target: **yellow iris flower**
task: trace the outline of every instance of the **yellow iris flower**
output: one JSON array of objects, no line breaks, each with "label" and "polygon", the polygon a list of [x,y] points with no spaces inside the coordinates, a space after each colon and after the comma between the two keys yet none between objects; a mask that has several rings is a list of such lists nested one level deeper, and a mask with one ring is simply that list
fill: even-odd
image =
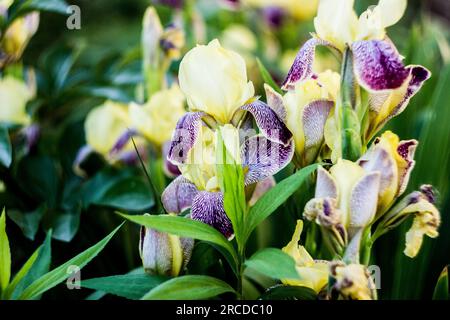
[{"label": "yellow iris flower", "polygon": [[7,76],[0,80],[0,122],[2,122],[19,125],[30,125],[31,119],[26,110],[27,102],[32,99],[34,94],[24,82],[11,76]]}]

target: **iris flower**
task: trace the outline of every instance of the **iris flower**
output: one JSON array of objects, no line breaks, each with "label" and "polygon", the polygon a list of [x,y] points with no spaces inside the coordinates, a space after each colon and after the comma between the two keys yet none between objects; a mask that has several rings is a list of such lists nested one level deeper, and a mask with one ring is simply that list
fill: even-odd
[{"label": "iris flower", "polygon": [[[223,204],[223,196],[218,187],[215,171],[215,152],[217,145],[217,135],[219,131],[228,150],[233,156],[236,163],[240,163],[244,168],[246,185],[254,184],[276,173],[290,162],[294,150],[291,132],[286,127],[275,110],[264,103],[254,98],[254,88],[252,83],[247,80],[246,66],[242,57],[234,52],[223,48],[217,39],[206,45],[199,45],[186,54],[180,65],[179,77],[181,89],[186,97],[190,111],[179,120],[173,135],[168,156],[168,160],[179,167],[183,175],[175,180],[168,186],[163,195],[163,202],[168,212],[179,212],[191,206],[191,217],[214,226],[229,238],[233,233],[230,222],[224,211]],[[246,133],[251,126],[252,117],[259,129],[258,135],[254,130],[250,135]]]},{"label": "iris flower", "polygon": [[394,45],[386,35],[386,28],[396,23],[402,16],[406,7],[406,0],[397,0],[393,1],[381,0],[378,5],[367,10],[358,18],[353,10],[354,0],[344,0],[340,1],[328,0],[321,0],[319,6],[317,15],[314,21],[316,32],[311,39],[307,41],[299,51],[289,72],[283,84],[283,89],[294,89],[296,83],[307,80],[314,76],[312,69],[316,46],[321,45],[331,47],[343,54],[346,49],[352,51],[354,76],[358,84],[369,94],[369,107],[368,124],[364,127],[363,137],[367,143],[383,126],[387,121],[401,113],[406,107],[409,101],[419,90],[425,81],[430,77],[430,73],[425,67],[417,65],[404,66],[400,55]]}]

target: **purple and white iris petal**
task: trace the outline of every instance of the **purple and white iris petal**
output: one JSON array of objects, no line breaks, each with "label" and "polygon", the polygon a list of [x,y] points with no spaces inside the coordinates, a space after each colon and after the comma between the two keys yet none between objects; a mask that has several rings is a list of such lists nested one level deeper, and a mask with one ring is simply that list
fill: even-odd
[{"label": "purple and white iris petal", "polygon": [[378,198],[378,192],[380,184],[380,172],[375,172],[364,175],[355,185],[351,193],[350,202],[350,228],[358,228],[367,226],[373,219],[376,213]]},{"label": "purple and white iris petal", "polygon": [[367,41],[355,41],[352,45],[354,70],[359,84],[369,91],[379,91],[399,88],[409,76],[410,72],[403,64],[397,51],[393,45],[387,41],[381,40],[369,40]]},{"label": "purple and white iris petal", "polygon": [[388,187],[392,186],[393,180],[397,178],[396,173],[396,168],[397,164],[393,161],[395,161],[390,155],[388,151],[383,148],[379,147],[377,144],[364,155],[361,158],[357,163],[368,172],[380,172],[380,183],[379,194],[383,194]]},{"label": "purple and white iris petal", "polygon": [[191,217],[192,219],[200,221],[209,225],[220,231],[227,239],[231,238],[234,232],[233,231],[232,225],[230,220],[226,214],[224,208],[224,201],[222,192],[216,192],[200,191],[195,197],[192,204],[191,213]]},{"label": "purple and white iris petal", "polygon": [[286,126],[283,122],[278,116],[273,109],[263,102],[257,100],[253,102],[243,106],[240,109],[250,112],[254,118],[258,127],[263,135],[268,139],[274,142],[282,144],[287,147],[290,143],[292,138],[292,133],[288,130]]},{"label": "purple and white iris petal", "polygon": [[249,205],[252,206],[268,191],[277,184],[273,176],[269,177],[264,179],[265,180],[260,181],[256,184],[255,188],[249,201]]},{"label": "purple and white iris petal", "polygon": [[425,81],[431,77],[431,72],[424,67],[420,66],[408,66],[407,68],[411,74],[411,78],[405,95],[402,101],[393,110],[386,120],[386,121],[398,115],[403,112],[407,105],[409,101],[420,89]]},{"label": "purple and white iris petal", "polygon": [[317,179],[315,193],[315,198],[327,198],[338,199],[338,190],[337,185],[334,178],[324,169],[320,166],[317,171]]},{"label": "purple and white iris petal", "polygon": [[134,129],[126,129],[126,131],[121,134],[114,145],[111,149],[110,151],[110,155],[113,155],[119,153],[128,143],[131,139],[133,137],[137,135],[139,133]]},{"label": "purple and white iris petal", "polygon": [[206,115],[204,112],[189,112],[184,115],[178,122],[174,131],[169,149],[168,160],[174,164],[179,165],[183,163],[186,159],[188,153],[195,143],[202,125],[202,117]]},{"label": "purple and white iris petal", "polygon": [[268,106],[272,109],[283,122],[286,122],[287,113],[286,110],[284,103],[283,97],[270,86],[266,84],[264,84],[265,93],[266,93],[267,102]]},{"label": "purple and white iris petal", "polygon": [[165,144],[164,142],[162,149],[163,167],[164,173],[169,177],[176,177],[180,175],[181,173],[178,167],[171,162],[167,159],[168,157],[169,152],[171,143],[170,142],[166,142]]},{"label": "purple and white iris petal", "polygon": [[294,147],[293,140],[287,147],[281,144],[275,143],[260,135],[258,135],[247,139],[241,147],[241,158],[243,162],[244,171],[246,171],[245,180],[245,185],[249,185],[255,183],[275,174],[287,165],[292,159],[294,152]]},{"label": "purple and white iris petal", "polygon": [[306,163],[310,163],[314,161],[321,146],[324,139],[324,129],[326,121],[330,112],[334,105],[333,101],[321,100],[317,100],[307,105],[304,109],[302,119],[305,138],[305,157]]},{"label": "purple and white iris petal", "polygon": [[407,162],[407,167],[399,171],[399,188],[397,194],[397,196],[401,195],[405,190],[408,184],[410,176],[415,164],[414,157],[415,151],[418,144],[418,140],[410,140],[406,141],[401,141],[398,146],[397,149],[398,154]]},{"label": "purple and white iris petal", "polygon": [[282,90],[289,90],[294,89],[297,82],[305,80],[310,78],[313,73],[312,69],[315,53],[316,46],[321,45],[328,46],[332,45],[326,41],[314,37],[307,41],[300,49],[291,67],[285,80],[282,85]]},{"label": "purple and white iris petal", "polygon": [[179,176],[168,185],[162,194],[161,199],[163,205],[165,209],[168,213],[174,213],[178,214],[191,207],[194,197],[197,195],[198,191],[194,184],[182,176]]}]

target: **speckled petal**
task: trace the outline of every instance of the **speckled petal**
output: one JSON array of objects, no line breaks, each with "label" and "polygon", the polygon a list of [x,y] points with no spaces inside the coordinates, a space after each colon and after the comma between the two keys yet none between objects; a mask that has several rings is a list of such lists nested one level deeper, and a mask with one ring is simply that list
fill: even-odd
[{"label": "speckled petal", "polygon": [[250,112],[253,116],[259,129],[260,129],[262,134],[268,139],[274,142],[282,144],[286,146],[290,144],[292,137],[292,133],[288,130],[286,126],[278,116],[275,111],[262,101],[257,100],[249,104],[245,105],[240,109]]},{"label": "speckled petal", "polygon": [[311,38],[301,47],[291,67],[285,80],[282,85],[282,89],[286,90],[290,90],[294,89],[297,82],[302,81],[311,77],[313,73],[312,70],[314,59],[316,46],[321,45],[330,46],[329,42],[316,38]]},{"label": "speckled petal", "polygon": [[180,175],[181,173],[178,167],[168,160],[168,156],[171,144],[170,142],[166,142],[163,146],[162,148],[163,166],[164,173],[169,177],[176,177]]},{"label": "speckled petal", "polygon": [[395,47],[387,41],[381,40],[370,40],[366,41],[357,41],[353,43],[352,48],[354,60],[354,66],[355,74],[358,80],[359,84],[369,91],[378,91],[399,88],[405,81],[408,77],[410,72],[403,64],[399,55]]},{"label": "speckled petal", "polygon": [[168,156],[168,160],[177,165],[181,164],[185,161],[189,151],[193,146],[198,136],[199,131],[202,125],[202,117],[206,115],[204,112],[189,112],[184,115],[178,122],[174,131],[172,138]]},{"label": "speckled petal", "polygon": [[174,213],[178,214],[191,207],[194,197],[197,195],[198,191],[194,184],[185,178],[181,176],[179,176],[168,185],[162,194],[161,200],[165,209],[168,213]]},{"label": "speckled petal", "polygon": [[367,226],[373,219],[375,215],[377,207],[378,193],[380,182],[380,172],[375,172],[373,173],[367,174],[358,181],[353,188],[350,199],[350,228],[361,228]]},{"label": "speckled petal", "polygon": [[415,151],[418,144],[418,140],[408,140],[406,141],[400,141],[399,146],[398,144],[397,150],[398,154],[407,162],[407,166],[404,168],[400,168],[399,173],[399,188],[397,194],[397,196],[401,195],[405,191],[409,181],[410,176],[415,164],[414,157]]},{"label": "speckled petal", "polygon": [[287,165],[292,159],[294,152],[294,146],[293,141],[287,146],[273,142],[260,135],[258,135],[247,139],[241,147],[241,158],[243,161],[243,165],[246,171],[245,182],[246,185],[255,183],[275,174]]},{"label": "speckled petal", "polygon": [[191,218],[205,223],[213,227],[218,230],[227,238],[231,238],[233,234],[233,230],[232,225],[230,220],[226,214],[224,209],[223,198],[223,194],[220,192],[214,192],[200,191],[193,200],[191,212]]}]

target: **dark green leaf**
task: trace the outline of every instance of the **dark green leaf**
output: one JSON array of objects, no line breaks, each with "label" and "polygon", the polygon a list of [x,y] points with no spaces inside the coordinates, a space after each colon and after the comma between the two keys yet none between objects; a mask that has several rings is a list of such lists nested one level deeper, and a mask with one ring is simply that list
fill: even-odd
[{"label": "dark green leaf", "polygon": [[314,164],[303,168],[291,176],[282,181],[263,195],[249,211],[246,225],[247,227],[245,241],[249,237],[251,233],[256,227],[258,225],[278,208],[282,204],[304,183],[305,183],[310,176],[316,169],[318,165]]},{"label": "dark green leaf", "polygon": [[278,285],[268,289],[260,298],[262,300],[317,300],[317,294],[311,289],[306,287],[298,286],[294,286]]},{"label": "dark green leaf", "polygon": [[236,292],[229,285],[221,280],[209,276],[189,275],[172,279],[163,283],[152,290],[142,297],[143,300],[198,300],[213,297],[226,292]]},{"label": "dark green leaf", "polygon": [[129,299],[135,300],[139,299],[152,289],[168,279],[160,276],[154,276],[143,273],[140,274],[131,274],[111,276],[85,280],[81,282],[81,286],[83,287],[102,291],[106,293],[112,294]]},{"label": "dark green leaf", "polygon": [[280,250],[275,248],[267,248],[259,251],[255,253],[252,257],[245,261],[246,266],[259,272],[274,279],[299,279],[295,266],[295,262],[292,257]]},{"label": "dark green leaf", "polygon": [[53,238],[62,241],[66,242],[70,242],[76,234],[78,230],[80,221],[81,209],[79,206],[78,208],[74,208],[72,212],[58,212],[54,219],[52,223],[53,233]]},{"label": "dark green leaf", "polygon": [[4,126],[0,125],[0,165],[1,165],[7,168],[11,165],[12,159],[12,148],[9,136],[8,129]]},{"label": "dark green leaf", "polygon": [[259,69],[260,72],[264,82],[268,84],[270,86],[276,91],[281,94],[283,94],[283,92],[273,79],[269,72],[265,67],[262,62],[258,59],[257,58],[257,62]]},{"label": "dark green leaf", "polygon": [[5,210],[4,208],[0,217],[0,294],[6,289],[8,285],[10,280],[11,268],[11,254],[8,237],[6,231],[6,217]]},{"label": "dark green leaf", "polygon": [[436,284],[433,296],[433,300],[449,300],[450,298],[449,287],[448,266],[446,266],[441,273]]},{"label": "dark green leaf", "polygon": [[44,214],[48,207],[45,204],[40,206],[36,210],[29,212],[23,212],[16,210],[9,210],[8,214],[9,218],[15,222],[19,227],[22,231],[25,236],[26,237],[31,240],[34,240],[36,234],[39,228],[39,225]]},{"label": "dark green leaf", "polygon": [[93,246],[89,248],[70,260],[42,276],[25,289],[19,297],[20,300],[27,300],[32,299],[51,289],[69,277],[70,273],[67,272],[69,267],[74,265],[81,269],[100,253],[123,224],[118,227],[102,240]]}]

